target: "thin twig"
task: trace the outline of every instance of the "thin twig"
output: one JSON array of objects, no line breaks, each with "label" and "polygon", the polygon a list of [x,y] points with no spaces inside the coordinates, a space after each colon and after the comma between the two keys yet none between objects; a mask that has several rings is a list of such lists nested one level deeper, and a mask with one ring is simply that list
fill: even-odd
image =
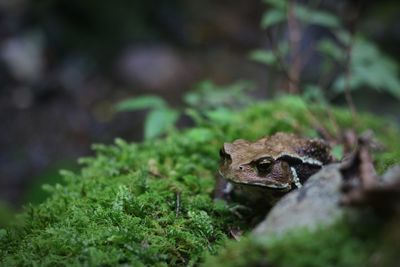
[{"label": "thin twig", "polygon": [[326,109],[326,111],[328,115],[328,117],[332,124],[334,133],[333,133],[336,138],[334,139],[339,140],[340,136],[340,128],[335,116],[334,115],[332,111],[331,105],[328,102]]},{"label": "thin twig", "polygon": [[176,192],[176,208],[175,213],[176,211],[176,217],[180,216],[179,215],[180,209],[180,192]]},{"label": "thin twig", "polygon": [[306,107],[306,115],[308,115],[310,119],[311,125],[312,125],[314,129],[319,130],[322,135],[323,139],[330,141],[330,143],[334,139],[325,126],[322,124],[320,118],[319,120],[315,114],[314,116],[314,114],[308,105]]},{"label": "thin twig", "polygon": [[301,63],[301,58],[298,53],[299,49],[299,45],[301,34],[297,19],[295,14],[296,2],[295,0],[290,0],[287,17],[288,23],[288,34],[289,46],[291,50],[291,63],[289,69],[290,82],[289,85],[289,92],[294,93],[299,93],[299,83]]},{"label": "thin twig", "polygon": [[279,49],[275,43],[273,39],[271,30],[268,30],[267,33],[267,38],[270,44],[274,54],[276,57],[278,62],[277,62],[279,67],[289,82],[293,82],[285,65],[285,62]]},{"label": "thin twig", "polygon": [[357,113],[350,90],[351,84],[350,85],[351,75],[351,59],[353,46],[354,42],[355,34],[354,34],[356,26],[357,21],[359,17],[360,12],[362,3],[364,1],[360,1],[359,5],[355,8],[353,12],[353,16],[350,16],[352,21],[352,26],[350,30],[351,36],[351,38],[349,42],[346,47],[346,56],[345,77],[345,96],[347,104],[348,104],[351,111],[352,117],[354,124],[358,123],[357,122],[356,117]]},{"label": "thin twig", "polygon": [[356,110],[351,94],[350,89],[351,69],[350,64],[351,66],[351,60],[352,46],[353,40],[347,45],[346,52],[346,56],[345,75],[345,95],[346,101],[350,109],[352,117],[354,124],[356,121]]}]

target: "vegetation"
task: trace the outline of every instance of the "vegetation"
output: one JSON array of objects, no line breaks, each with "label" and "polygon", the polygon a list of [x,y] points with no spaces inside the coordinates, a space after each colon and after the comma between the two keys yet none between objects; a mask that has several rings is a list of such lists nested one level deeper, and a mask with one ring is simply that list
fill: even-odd
[{"label": "vegetation", "polygon": [[[346,28],[343,19],[331,12],[317,8],[317,1],[309,1],[305,3],[289,0],[280,1],[274,0],[263,0],[269,7],[263,15],[261,23],[261,27],[267,31],[270,43],[270,48],[253,51],[250,55],[251,59],[276,69],[284,73],[284,78],[288,84],[288,91],[292,93],[299,93],[318,101],[324,101],[331,100],[341,94],[345,94],[349,105],[353,105],[349,91],[369,89],[386,92],[400,100],[400,80],[398,76],[398,67],[396,61],[381,51],[376,44],[366,38],[362,33]],[[311,27],[318,27],[326,32],[325,37],[314,40],[308,40],[308,49],[304,47],[303,39],[307,38],[307,30]],[[307,73],[307,65],[311,62],[320,66],[318,73],[311,77]],[[346,23],[355,23],[359,16],[355,11],[352,20]],[[319,61],[314,57],[319,56]]]},{"label": "vegetation", "polygon": [[[356,116],[356,107],[351,94],[353,91],[374,90],[387,93],[400,100],[400,87],[399,70],[397,62],[380,50],[378,46],[360,32],[348,29],[345,25],[350,24],[332,12],[318,8],[319,1],[307,1],[303,4],[293,0],[262,0],[268,7],[261,17],[261,28],[265,30],[268,37],[269,47],[252,51],[249,55],[250,59],[265,65],[271,70],[276,70],[280,73],[283,84],[275,81],[272,87],[277,92],[284,92],[302,96],[305,100],[319,103],[328,108],[335,98],[344,97],[353,118],[353,123],[358,123]],[[257,101],[247,93],[256,86],[250,81],[239,81],[229,86],[219,86],[207,80],[198,84],[195,89],[184,96],[185,103],[190,109],[186,111],[196,122],[197,116],[193,116],[193,109],[202,111],[219,110],[226,108],[245,106]],[[150,139],[161,136],[169,130],[174,128],[178,120],[185,112],[169,106],[161,97],[152,95],[145,95],[133,98],[129,98],[116,105],[116,111],[134,111],[142,109],[150,109],[145,119],[144,134],[145,139]],[[311,27],[316,27],[324,32],[324,37],[308,37],[307,32]],[[359,14],[354,14],[352,20],[356,20]],[[313,65],[311,72],[306,66]]]},{"label": "vegetation", "polygon": [[[138,144],[131,144],[119,139],[111,146],[95,145],[96,157],[81,159],[82,169],[76,173],[63,170],[64,183],[45,187],[51,194],[47,200],[38,206],[28,206],[20,216],[24,224],[0,229],[0,266],[32,266],[117,265],[121,264],[166,266],[171,265],[194,265],[203,259],[206,253],[215,254],[230,236],[229,232],[238,227],[246,231],[246,225],[228,208],[235,203],[214,202],[211,196],[213,191],[218,160],[218,149],[222,143],[239,137],[253,139],[278,131],[290,131],[309,136],[317,136],[316,121],[328,130],[334,132],[336,122],[341,128],[353,127],[350,113],[343,109],[333,109],[332,114],[336,121],[327,120],[325,107],[306,103],[300,98],[291,96],[268,102],[260,102],[238,113],[228,109],[214,109],[202,113],[190,112],[199,125],[195,128],[180,132],[172,129],[164,139],[154,139]],[[374,129],[381,141],[387,145],[388,150],[376,153],[377,165],[381,171],[389,164],[400,161],[400,145],[397,141],[398,131],[393,125],[381,119],[361,114],[357,130]],[[315,249],[326,245],[331,254],[326,259],[333,263],[339,262],[344,253],[352,253],[357,241],[351,242],[340,250],[331,250],[333,239],[340,245],[348,234],[338,235],[330,230],[325,237],[303,249],[303,266],[314,263],[306,261],[314,257]],[[293,239],[275,243],[269,252],[269,259],[278,266],[287,266],[287,258],[282,257],[283,248],[298,254],[299,245],[313,238],[311,234],[301,234]],[[352,255],[361,258],[345,262],[354,265],[367,253],[368,244],[359,248],[361,253]],[[252,240],[243,242],[245,247]],[[328,262],[322,259],[320,263]]]},{"label": "vegetation", "polygon": [[[109,266],[122,265],[145,266],[190,266],[201,264],[208,266],[361,266],[371,262],[371,255],[379,255],[381,266],[392,263],[382,261],[397,244],[400,237],[391,238],[400,232],[394,227],[399,222],[372,221],[340,221],[328,228],[320,228],[315,232],[299,229],[278,238],[251,235],[245,222],[233,212],[234,203],[212,200],[218,161],[218,150],[223,142],[241,138],[253,140],[280,131],[292,132],[315,138],[322,131],[338,141],[346,128],[360,133],[371,128],[387,149],[374,152],[378,172],[383,173],[389,166],[400,162],[399,130],[389,122],[368,114],[356,114],[350,93],[354,90],[369,89],[381,90],[400,98],[400,82],[396,63],[382,53],[376,45],[360,34],[344,28],[344,23],[334,14],[291,1],[264,0],[271,7],[264,13],[261,24],[270,36],[270,48],[253,51],[249,57],[285,74],[286,91],[301,96],[286,96],[267,102],[258,102],[246,93],[254,86],[245,81],[222,87],[208,81],[199,84],[197,90],[184,96],[188,109],[182,110],[171,107],[160,97],[148,95],[126,100],[116,106],[117,111],[148,110],[144,130],[145,141],[141,143],[129,143],[117,138],[113,146],[95,145],[96,156],[79,160],[83,167],[78,172],[62,171],[63,183],[43,186],[50,195],[42,204],[28,206],[13,223],[0,221],[0,266]],[[308,52],[304,52],[299,36],[304,36],[305,29],[310,25],[324,28],[330,35],[310,46],[317,50],[322,58],[316,80],[305,75]],[[198,126],[180,132],[175,126],[182,115],[189,116]],[[332,108],[329,102],[338,95],[345,96],[350,109]],[[238,227],[245,232],[240,242],[229,240]],[[272,38],[283,24],[287,38]],[[336,157],[341,158],[343,150],[339,142],[333,151]],[[7,207],[0,207],[0,213],[9,219],[11,215]],[[238,112],[238,106],[246,108]],[[388,234],[386,228],[394,230]]]},{"label": "vegetation", "polygon": [[[186,94],[184,100],[188,107],[186,113],[196,122],[199,118],[197,111],[202,110],[204,111],[217,110],[220,115],[225,108],[231,108],[249,105],[256,100],[247,94],[253,87],[252,83],[245,81],[239,81],[233,84],[225,86],[220,86],[215,84],[211,81],[206,80],[198,84],[194,90]],[[116,105],[116,112],[129,111],[134,111],[144,109],[150,109],[146,117],[144,128],[144,139],[150,139],[161,136],[169,130],[173,129],[180,116],[184,115],[185,112],[171,107],[159,96],[151,95],[145,95],[137,97],[125,99]]]}]

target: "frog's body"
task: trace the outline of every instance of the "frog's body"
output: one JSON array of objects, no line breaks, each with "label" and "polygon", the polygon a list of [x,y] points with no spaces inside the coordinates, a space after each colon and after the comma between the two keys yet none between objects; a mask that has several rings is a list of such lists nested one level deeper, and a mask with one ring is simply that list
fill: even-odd
[{"label": "frog's body", "polygon": [[275,195],[281,196],[283,192],[287,192],[294,188],[299,187],[313,174],[317,172],[322,166],[332,161],[329,147],[323,140],[306,138],[299,137],[293,134],[279,132],[271,136],[262,138],[254,142],[241,139],[236,140],[232,143],[225,143],[220,152],[221,158],[221,162],[219,170],[220,174],[232,184],[236,194],[252,199],[258,199],[262,198],[275,199]]}]

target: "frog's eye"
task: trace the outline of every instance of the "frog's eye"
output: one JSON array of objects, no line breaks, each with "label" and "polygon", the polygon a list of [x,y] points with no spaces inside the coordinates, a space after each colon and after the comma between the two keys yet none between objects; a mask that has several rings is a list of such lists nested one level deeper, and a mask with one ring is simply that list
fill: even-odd
[{"label": "frog's eye", "polygon": [[270,172],[271,170],[273,160],[269,158],[264,158],[262,159],[258,160],[256,164],[257,172],[258,170],[259,175],[264,175]]}]

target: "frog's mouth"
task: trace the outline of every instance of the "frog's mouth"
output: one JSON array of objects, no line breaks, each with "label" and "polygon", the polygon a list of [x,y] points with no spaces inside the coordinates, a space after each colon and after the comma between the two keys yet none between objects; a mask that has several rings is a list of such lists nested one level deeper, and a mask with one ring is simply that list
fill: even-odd
[{"label": "frog's mouth", "polygon": [[250,181],[242,182],[238,183],[234,181],[232,181],[234,184],[247,186],[251,186],[268,189],[279,190],[287,190],[291,188],[291,185],[288,183],[284,183],[280,184],[276,183],[271,183],[269,184],[264,181],[259,181],[261,182],[255,181]]}]

